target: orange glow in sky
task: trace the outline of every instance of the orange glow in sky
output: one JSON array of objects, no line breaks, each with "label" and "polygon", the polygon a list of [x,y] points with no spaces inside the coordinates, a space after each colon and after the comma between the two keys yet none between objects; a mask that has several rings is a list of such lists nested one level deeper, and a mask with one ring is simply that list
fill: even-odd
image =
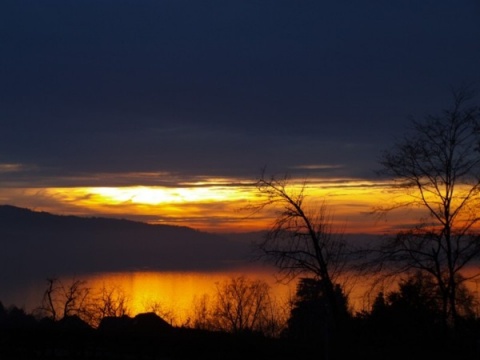
[{"label": "orange glow in sky", "polygon": [[[87,216],[101,216],[131,219],[156,224],[174,224],[211,232],[239,232],[261,230],[267,229],[275,215],[274,209],[266,209],[259,213],[253,214],[246,210],[247,206],[257,203],[261,198],[253,183],[220,179],[211,179],[200,183],[184,184],[174,187],[154,186],[98,187],[11,188],[0,190],[0,202],[56,214]],[[407,224],[418,217],[418,212],[397,212],[394,218],[380,219],[371,214],[374,207],[388,204],[393,195],[387,183],[376,183],[365,181],[327,180],[318,180],[307,183],[305,192],[306,196],[305,205],[313,208],[324,200],[331,214],[333,224],[341,231],[347,233],[371,232],[380,233],[388,231],[393,228]],[[303,182],[292,182],[291,191],[299,191]]]}]

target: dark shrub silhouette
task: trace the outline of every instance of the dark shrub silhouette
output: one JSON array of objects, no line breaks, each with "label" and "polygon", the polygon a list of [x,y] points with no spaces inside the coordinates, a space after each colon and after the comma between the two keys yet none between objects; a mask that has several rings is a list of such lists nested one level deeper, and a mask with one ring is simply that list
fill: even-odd
[{"label": "dark shrub silhouette", "polygon": [[[328,332],[329,317],[332,316],[326,296],[322,281],[311,278],[301,278],[297,286],[296,294],[288,323],[288,327],[284,335],[296,339],[300,339],[310,341],[315,339],[316,341],[325,336],[325,332]],[[337,301],[337,308],[341,309],[342,319],[345,322],[350,316],[348,311],[347,300],[346,296],[344,295],[340,286],[335,286],[335,293]]]}]

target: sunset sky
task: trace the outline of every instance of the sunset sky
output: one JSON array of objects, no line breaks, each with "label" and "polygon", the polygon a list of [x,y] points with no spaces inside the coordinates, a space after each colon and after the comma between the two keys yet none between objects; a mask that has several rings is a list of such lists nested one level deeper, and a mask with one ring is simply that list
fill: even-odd
[{"label": "sunset sky", "polygon": [[410,116],[420,119],[427,114],[438,114],[451,103],[451,87],[480,83],[480,4],[477,0],[395,1],[285,1],[281,0],[241,1],[183,1],[179,0],[127,1],[4,0],[0,4],[0,203],[63,214],[109,216],[159,223],[183,225],[214,232],[259,230],[268,224],[268,212],[251,219],[242,209],[258,197],[252,185],[266,166],[268,176],[290,174],[293,182],[307,180],[311,202],[325,198],[338,222],[348,232],[385,231],[403,225],[418,215],[410,213],[386,223],[367,214],[374,205],[388,200],[389,184],[376,176],[379,155],[405,130]]}]

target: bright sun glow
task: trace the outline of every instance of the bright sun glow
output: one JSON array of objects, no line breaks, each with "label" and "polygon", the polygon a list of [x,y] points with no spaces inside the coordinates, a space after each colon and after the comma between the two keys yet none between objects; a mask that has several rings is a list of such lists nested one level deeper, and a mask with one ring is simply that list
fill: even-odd
[{"label": "bright sun glow", "polygon": [[238,188],[218,187],[200,187],[178,188],[155,187],[135,186],[134,187],[112,188],[103,187],[93,188],[86,188],[85,191],[92,195],[103,198],[105,202],[114,204],[128,202],[139,204],[155,205],[169,203],[169,204],[193,202],[212,202],[233,201],[241,198],[241,193]]}]

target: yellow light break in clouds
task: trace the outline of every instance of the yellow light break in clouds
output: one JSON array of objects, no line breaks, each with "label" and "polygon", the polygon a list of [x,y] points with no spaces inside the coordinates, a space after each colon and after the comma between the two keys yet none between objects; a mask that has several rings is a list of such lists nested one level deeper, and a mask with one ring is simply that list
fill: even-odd
[{"label": "yellow light break in clouds", "polygon": [[[236,232],[266,230],[275,216],[275,209],[266,209],[260,213],[252,214],[246,208],[262,200],[260,195],[252,182],[217,180],[186,184],[176,187],[154,186],[90,187],[11,188],[0,190],[0,202],[57,214],[87,216],[101,216],[131,219],[157,224],[169,224],[185,226],[211,232]],[[370,232],[380,233],[409,222],[418,217],[418,212],[405,212],[396,214],[394,219],[380,221],[370,213],[375,206],[384,205],[392,196],[388,184],[363,181],[341,180],[318,180],[307,183],[305,191],[307,208],[313,208],[325,200],[331,214],[334,225],[346,233]],[[292,182],[291,191],[300,191],[303,181]]]}]

